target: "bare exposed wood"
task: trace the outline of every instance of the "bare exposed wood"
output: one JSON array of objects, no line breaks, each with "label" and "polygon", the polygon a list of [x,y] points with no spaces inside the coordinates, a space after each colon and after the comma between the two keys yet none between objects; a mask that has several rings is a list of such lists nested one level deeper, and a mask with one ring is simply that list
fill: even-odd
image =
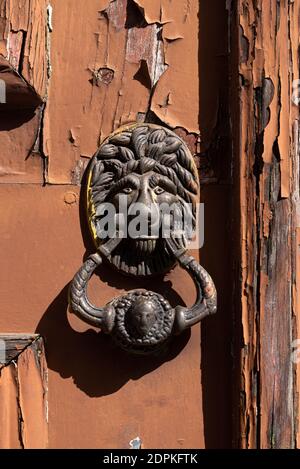
[{"label": "bare exposed wood", "polygon": [[296,301],[297,289],[297,243],[295,234],[296,224],[296,204],[299,199],[299,182],[295,185],[299,172],[298,135],[293,130],[299,121],[299,108],[292,102],[293,80],[299,78],[299,63],[298,52],[300,5],[298,1],[292,2],[275,0],[252,2],[240,0],[238,4],[238,23],[240,30],[239,50],[240,98],[240,143],[238,163],[240,167],[241,261],[242,354],[241,446],[245,448],[295,448],[297,428],[295,373],[291,355],[292,340],[297,337],[299,308]]},{"label": "bare exposed wood", "polygon": [[35,340],[39,339],[40,335],[24,334],[16,334],[10,333],[12,334],[0,334],[1,345],[4,347],[4,352],[0,358],[0,366],[9,364],[12,360],[16,360],[19,354],[23,352],[25,348],[31,345]]}]

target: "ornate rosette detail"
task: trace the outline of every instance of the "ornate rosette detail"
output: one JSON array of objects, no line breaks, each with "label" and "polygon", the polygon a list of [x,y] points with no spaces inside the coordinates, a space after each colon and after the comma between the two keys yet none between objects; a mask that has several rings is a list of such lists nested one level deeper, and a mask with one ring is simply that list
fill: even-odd
[{"label": "ornate rosette detail", "polygon": [[[111,333],[114,340],[121,348],[131,352],[144,354],[153,353],[161,348],[170,337],[173,329],[175,313],[168,301],[162,296],[154,292],[148,291],[134,290],[126,295],[112,301],[111,304],[114,308],[115,312],[115,325]],[[149,318],[146,317],[152,314],[153,321],[149,325]]]}]

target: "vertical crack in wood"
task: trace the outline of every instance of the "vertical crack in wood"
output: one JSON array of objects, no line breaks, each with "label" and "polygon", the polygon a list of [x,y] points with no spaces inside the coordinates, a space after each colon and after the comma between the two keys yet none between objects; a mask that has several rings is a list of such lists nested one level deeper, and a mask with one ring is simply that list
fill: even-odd
[{"label": "vertical crack in wood", "polygon": [[18,424],[19,434],[18,432],[20,444],[22,449],[25,449],[23,433],[24,429],[24,421],[21,403],[20,400],[20,386],[17,367],[17,362],[13,361],[14,369],[14,377],[16,385],[17,393],[17,398],[18,418]]}]

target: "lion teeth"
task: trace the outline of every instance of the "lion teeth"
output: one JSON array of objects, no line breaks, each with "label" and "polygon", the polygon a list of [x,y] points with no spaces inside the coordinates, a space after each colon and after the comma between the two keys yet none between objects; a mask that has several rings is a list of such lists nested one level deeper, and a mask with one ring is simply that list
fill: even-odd
[{"label": "lion teeth", "polygon": [[147,253],[151,254],[154,250],[156,245],[156,239],[148,239],[144,240],[136,240],[136,248],[141,252],[147,254]]}]

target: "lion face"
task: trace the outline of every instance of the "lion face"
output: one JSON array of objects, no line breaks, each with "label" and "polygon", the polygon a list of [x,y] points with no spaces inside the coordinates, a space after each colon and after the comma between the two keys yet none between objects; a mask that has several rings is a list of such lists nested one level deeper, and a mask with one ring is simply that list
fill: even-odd
[{"label": "lion face", "polygon": [[[154,126],[144,124],[116,134],[103,144],[94,157],[91,166],[88,190],[88,207],[90,227],[97,244],[102,243],[109,235],[103,227],[114,219],[114,232],[122,233],[122,241],[109,258],[113,265],[126,273],[141,276],[164,272],[170,269],[174,262],[166,247],[165,238],[165,229],[176,230],[176,220],[182,216],[184,205],[190,204],[192,213],[198,186],[197,174],[192,157],[182,140],[170,131]],[[114,207],[114,211],[108,215],[103,209],[107,205]],[[181,238],[182,246],[184,246],[184,237]]]},{"label": "lion face", "polygon": [[130,325],[134,330],[137,336],[143,336],[147,334],[150,330],[157,322],[159,314],[159,311],[154,301],[150,299],[146,300],[142,297],[138,300],[137,300],[133,306],[129,310],[127,314],[127,318]]},{"label": "lion face", "polygon": [[106,200],[112,202],[118,214],[121,206],[123,206],[126,213],[128,231],[127,235],[133,242],[135,249],[146,255],[151,254],[155,249],[157,240],[162,237],[164,207],[168,207],[176,204],[179,202],[176,185],[166,177],[151,171],[141,174],[132,173],[124,177],[110,192]]}]

